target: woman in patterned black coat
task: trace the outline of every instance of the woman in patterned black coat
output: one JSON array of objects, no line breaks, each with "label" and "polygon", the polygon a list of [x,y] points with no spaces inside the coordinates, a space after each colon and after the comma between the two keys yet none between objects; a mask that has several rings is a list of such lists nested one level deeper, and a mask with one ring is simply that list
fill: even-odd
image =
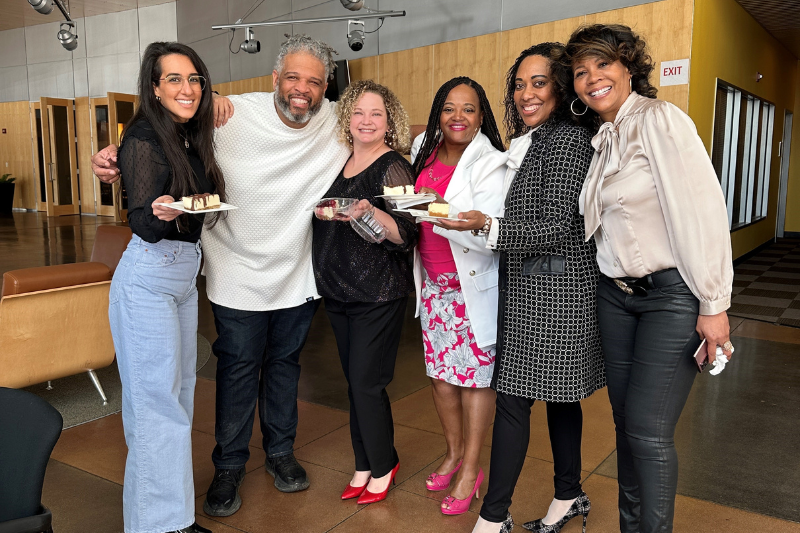
[{"label": "woman in patterned black coat", "polygon": [[582,415],[580,401],[605,385],[596,312],[595,289],[598,277],[594,242],[584,242],[584,224],[578,210],[578,198],[593,154],[590,132],[570,122],[569,102],[564,101],[565,88],[572,80],[554,60],[563,49],[561,44],[545,43],[524,50],[507,75],[506,122],[511,144],[504,190],[506,208],[500,217],[492,218],[474,210],[460,215],[466,222],[449,223],[487,235],[487,246],[501,253],[497,356],[493,383],[497,396],[489,486],[474,532],[508,532],[514,526],[508,510],[529,442],[531,406],[535,400],[545,401],[554,460],[555,497],[545,518],[524,524],[525,529],[550,533],[559,531],[570,518],[588,514],[590,503],[580,484]]}]

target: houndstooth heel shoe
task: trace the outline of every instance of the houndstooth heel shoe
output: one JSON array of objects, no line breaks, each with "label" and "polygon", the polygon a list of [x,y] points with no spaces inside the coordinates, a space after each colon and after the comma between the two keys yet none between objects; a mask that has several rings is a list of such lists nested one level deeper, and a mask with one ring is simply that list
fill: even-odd
[{"label": "houndstooth heel shoe", "polygon": [[588,514],[591,508],[591,504],[589,499],[585,492],[581,492],[579,496],[560,520],[554,524],[548,525],[543,524],[543,519],[539,519],[529,522],[523,524],[522,527],[527,530],[537,533],[559,533],[566,523],[576,516],[583,515],[583,533],[586,533],[586,524]]}]

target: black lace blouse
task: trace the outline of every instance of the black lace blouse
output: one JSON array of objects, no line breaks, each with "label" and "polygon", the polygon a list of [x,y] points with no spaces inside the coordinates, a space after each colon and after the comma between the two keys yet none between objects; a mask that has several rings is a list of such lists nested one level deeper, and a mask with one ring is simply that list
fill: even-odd
[{"label": "black lace blouse", "polygon": [[[180,216],[184,229],[180,232],[176,220],[168,222],[159,220],[153,213],[152,204],[155,199],[168,193],[172,182],[172,172],[164,152],[150,123],[145,120],[140,120],[126,129],[119,151],[118,164],[128,196],[128,220],[131,231],[147,242],[157,242],[164,239],[196,243],[200,238],[205,214],[188,214]],[[196,177],[197,193],[214,193],[211,183],[206,176],[204,166],[198,154],[190,144],[187,153],[191,167]],[[183,132],[183,125],[178,123],[179,131]]]},{"label": "black lace blouse", "polygon": [[376,207],[389,213],[396,222],[403,242],[398,245],[386,240],[379,244],[369,243],[356,233],[348,222],[313,220],[313,266],[318,291],[322,296],[344,302],[385,302],[404,297],[414,291],[413,264],[413,250],[417,242],[418,229],[414,219],[400,213],[394,213],[379,196],[383,194],[383,186],[410,185],[414,183],[413,169],[407,161],[395,151],[390,151],[380,157],[364,171],[350,178],[345,178],[341,171],[324,197],[337,197],[367,199]]}]

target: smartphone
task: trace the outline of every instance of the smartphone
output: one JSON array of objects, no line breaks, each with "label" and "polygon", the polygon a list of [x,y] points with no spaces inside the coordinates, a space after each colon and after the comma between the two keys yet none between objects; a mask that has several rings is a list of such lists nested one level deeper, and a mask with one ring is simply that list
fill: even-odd
[{"label": "smartphone", "polygon": [[704,338],[700,345],[694,354],[694,359],[696,363],[698,368],[698,372],[702,372],[705,367],[708,363],[707,342]]}]

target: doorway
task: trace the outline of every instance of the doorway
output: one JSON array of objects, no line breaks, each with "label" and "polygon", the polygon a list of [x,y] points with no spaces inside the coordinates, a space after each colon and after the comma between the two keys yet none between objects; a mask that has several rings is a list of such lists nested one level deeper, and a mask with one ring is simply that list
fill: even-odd
[{"label": "doorway", "polygon": [[39,184],[40,190],[37,196],[37,201],[45,200],[45,209],[48,216],[76,215],[80,213],[79,201],[74,106],[73,100],[41,97],[36,128],[40,129],[41,149],[40,175]]},{"label": "doorway", "polygon": [[785,110],[785,116],[783,130],[783,137],[781,143],[780,158],[781,156],[779,184],[778,207],[776,222],[776,238],[780,238],[784,237],[784,232],[786,209],[788,182],[788,175],[790,158],[792,125],[793,121],[793,113]]}]

